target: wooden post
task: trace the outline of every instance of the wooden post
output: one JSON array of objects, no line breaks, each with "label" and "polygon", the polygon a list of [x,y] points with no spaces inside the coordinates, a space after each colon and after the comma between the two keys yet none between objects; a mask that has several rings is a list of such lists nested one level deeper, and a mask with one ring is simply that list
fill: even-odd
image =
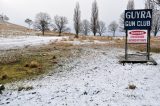
[{"label": "wooden post", "polygon": [[147,39],[147,59],[150,60],[150,30],[148,30],[148,32],[147,36],[148,34]]},{"label": "wooden post", "polygon": [[128,60],[128,41],[127,43],[128,35],[128,30],[126,30],[126,35],[125,48],[125,60]]}]

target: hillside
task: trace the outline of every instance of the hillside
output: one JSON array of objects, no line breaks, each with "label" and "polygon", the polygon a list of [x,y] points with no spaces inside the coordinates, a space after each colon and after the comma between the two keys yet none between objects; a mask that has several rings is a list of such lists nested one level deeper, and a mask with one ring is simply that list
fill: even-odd
[{"label": "hillside", "polygon": [[15,24],[8,22],[0,22],[0,35],[23,35],[29,33],[28,27],[27,29],[26,27]]}]

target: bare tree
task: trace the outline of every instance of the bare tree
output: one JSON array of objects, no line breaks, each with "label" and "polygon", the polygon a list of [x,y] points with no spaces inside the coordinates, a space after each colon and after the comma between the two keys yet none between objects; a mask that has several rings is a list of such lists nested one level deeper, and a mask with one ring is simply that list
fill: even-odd
[{"label": "bare tree", "polygon": [[66,26],[68,23],[68,22],[67,18],[63,16],[58,16],[58,15],[54,17],[54,23],[55,23],[54,27],[54,31],[56,31],[60,34],[58,35],[61,36],[61,33],[71,30]]},{"label": "bare tree", "polygon": [[82,23],[82,27],[81,31],[84,35],[88,35],[88,34],[90,31],[90,24],[88,20],[83,20]]},{"label": "bare tree", "polygon": [[0,15],[0,20],[1,22],[5,22],[9,20],[9,17],[5,15],[1,14]]},{"label": "bare tree", "polygon": [[[119,30],[122,32],[124,32],[124,12],[120,15],[119,24]],[[135,9],[135,5],[134,0],[129,0],[127,6],[127,8],[125,9],[130,10],[134,10]]]},{"label": "bare tree", "polygon": [[25,21],[25,23],[27,23],[29,28],[30,30],[30,28],[33,23],[34,22],[30,19],[28,17]]},{"label": "bare tree", "polygon": [[158,9],[156,2],[155,2],[152,0],[145,0],[145,9],[152,9],[152,15],[153,13],[152,18],[152,32],[154,35],[155,37],[157,34],[160,30],[160,11]]},{"label": "bare tree", "polygon": [[94,36],[96,35],[98,26],[98,13],[99,15],[98,6],[96,0],[95,0],[92,5],[92,9],[91,20],[91,31],[93,32]]},{"label": "bare tree", "polygon": [[124,12],[120,15],[119,22],[119,31],[124,32],[125,32],[124,25]]},{"label": "bare tree", "polygon": [[152,31],[155,37],[160,30],[160,11],[158,10],[156,11],[155,12],[153,15],[154,19],[153,17],[152,24]]},{"label": "bare tree", "polygon": [[81,29],[81,13],[79,3],[77,1],[76,6],[74,10],[74,18],[73,19],[74,23],[74,27],[76,34],[76,36],[74,37],[78,38],[78,34],[80,33]]},{"label": "bare tree", "polygon": [[98,23],[98,27],[97,32],[98,32],[100,36],[104,33],[105,33],[107,28],[106,27],[105,23],[103,21],[99,21]]},{"label": "bare tree", "polygon": [[145,0],[145,9],[153,9],[153,12],[156,8],[156,4],[157,3],[153,2],[153,0]]},{"label": "bare tree", "polygon": [[129,0],[127,6],[127,10],[134,10],[135,9],[135,5],[134,0]]},{"label": "bare tree", "polygon": [[49,14],[41,12],[37,14],[35,19],[34,28],[40,30],[44,36],[44,32],[47,30],[49,30],[49,26],[51,22],[51,16],[50,18]]},{"label": "bare tree", "polygon": [[[160,0],[149,0],[151,4],[152,3],[155,3],[156,5],[156,6],[160,7]],[[144,1],[146,2],[147,0]]]},{"label": "bare tree", "polygon": [[114,34],[112,35],[115,36],[115,33],[118,27],[118,23],[117,25],[116,21],[114,21],[110,23],[108,27],[109,31],[110,31]]}]

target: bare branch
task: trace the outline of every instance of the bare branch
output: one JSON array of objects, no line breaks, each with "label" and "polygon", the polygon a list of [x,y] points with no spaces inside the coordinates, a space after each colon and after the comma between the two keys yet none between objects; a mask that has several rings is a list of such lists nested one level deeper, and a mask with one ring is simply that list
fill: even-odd
[{"label": "bare branch", "polygon": [[83,20],[82,23],[82,27],[81,31],[84,35],[88,35],[88,34],[90,31],[90,24],[88,20]]},{"label": "bare branch", "polygon": [[127,10],[134,10],[135,8],[134,0],[129,0],[127,6]]},{"label": "bare branch", "polygon": [[105,33],[107,28],[106,27],[105,23],[103,21],[99,21],[98,26],[97,32],[98,32],[100,36],[104,33]]},{"label": "bare branch", "polygon": [[27,23],[30,30],[30,27],[33,23],[34,22],[30,19],[28,17],[25,21],[25,23]]},{"label": "bare branch", "polygon": [[[124,12],[120,15],[119,24],[119,30],[122,32],[124,32]],[[127,10],[134,10],[135,8],[134,0],[129,0],[127,6]]]},{"label": "bare branch", "polygon": [[110,31],[114,34],[112,35],[115,36],[115,33],[118,27],[118,23],[117,25],[116,21],[114,21],[110,23],[108,27],[109,31]]},{"label": "bare branch", "polygon": [[60,16],[59,17],[58,15],[54,17],[54,23],[55,23],[54,27],[54,31],[56,31],[60,34],[58,35],[61,36],[61,33],[71,30],[66,26],[68,23],[68,21],[66,17]]},{"label": "bare branch", "polygon": [[49,26],[51,22],[51,18],[50,18],[49,14],[41,12],[37,14],[36,17],[34,25],[34,28],[39,30],[42,31],[43,36],[45,34],[43,33],[47,30],[49,30]]}]

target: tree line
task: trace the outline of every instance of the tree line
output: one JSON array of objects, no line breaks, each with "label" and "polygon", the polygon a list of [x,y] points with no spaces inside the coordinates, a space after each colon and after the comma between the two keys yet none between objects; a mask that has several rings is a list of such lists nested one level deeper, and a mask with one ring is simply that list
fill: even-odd
[{"label": "tree line", "polygon": [[[79,2],[77,2],[75,7],[74,10],[73,19],[74,25],[75,37],[78,38],[79,36],[79,34],[88,35],[92,32],[94,36],[98,35],[102,36],[107,30],[105,22],[101,20],[99,20],[99,11],[97,1],[95,0],[92,4],[91,14],[91,18],[90,21],[86,19],[82,20],[81,19],[81,12]],[[43,36],[44,34],[44,32],[52,29],[54,31],[59,33],[59,35],[60,37],[63,32],[69,32],[70,30],[71,29],[67,26],[68,22],[67,17],[63,16],[60,16],[56,15],[52,20],[48,13],[41,12],[37,14],[36,13],[35,19],[33,22],[32,20],[28,18],[24,21],[28,24],[29,29],[33,24],[33,28],[42,32]],[[108,27],[109,31],[112,31],[115,36],[115,31],[117,30],[118,26],[118,24],[114,20]],[[53,19],[53,23],[52,21]]]},{"label": "tree line", "polygon": [[[119,29],[119,31],[124,32],[124,12],[120,15],[119,24],[115,21],[113,21],[108,25],[108,29],[106,26],[105,22],[99,19],[99,10],[98,5],[96,0],[92,3],[91,13],[91,17],[90,20],[84,19],[82,21],[81,16],[81,12],[79,2],[77,2],[75,8],[74,7],[73,21],[74,25],[73,23],[75,33],[75,37],[78,38],[79,36],[79,34],[88,35],[91,33],[95,36],[98,35],[102,36],[107,30],[111,32],[112,32],[113,36],[115,36],[115,32]],[[72,30],[67,26],[69,22],[66,16],[59,16],[57,15],[52,19],[48,13],[41,12],[37,14],[36,13],[35,19],[34,21],[28,18],[24,21],[28,24],[29,29],[30,29],[32,25],[34,29],[41,31],[44,36],[44,34],[45,31],[54,31],[59,33],[59,35],[60,37],[63,32],[69,32]],[[153,10],[152,29],[152,33],[153,33],[155,37],[160,30],[160,9],[159,11],[160,4],[160,0],[144,0],[145,2],[145,9],[151,9]],[[129,0],[127,6],[126,5],[126,10],[133,10],[135,9],[135,5],[134,0]],[[8,21],[9,19],[6,15],[0,14],[0,21]]]}]

